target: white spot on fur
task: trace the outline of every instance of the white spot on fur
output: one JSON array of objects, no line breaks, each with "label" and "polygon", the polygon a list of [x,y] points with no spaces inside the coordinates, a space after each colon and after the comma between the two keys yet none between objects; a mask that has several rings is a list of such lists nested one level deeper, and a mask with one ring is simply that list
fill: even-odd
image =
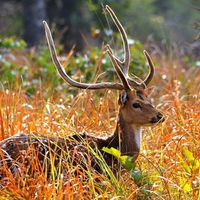
[{"label": "white spot on fur", "polygon": [[143,128],[139,127],[133,125],[132,127],[134,131],[135,135],[134,133],[135,137],[134,140],[135,138],[135,142],[138,148],[140,148],[141,144],[142,130],[142,129]]}]

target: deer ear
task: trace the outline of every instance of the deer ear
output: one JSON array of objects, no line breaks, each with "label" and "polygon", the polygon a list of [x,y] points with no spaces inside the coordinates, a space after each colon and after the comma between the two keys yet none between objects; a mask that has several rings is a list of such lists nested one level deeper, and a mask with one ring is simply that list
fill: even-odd
[{"label": "deer ear", "polygon": [[118,103],[118,104],[123,107],[125,104],[125,103],[128,99],[128,94],[124,91],[123,90],[119,96]]},{"label": "deer ear", "polygon": [[146,91],[144,91],[147,97],[147,98],[151,98],[150,97],[152,94],[154,90],[154,86],[151,87],[144,90]]}]

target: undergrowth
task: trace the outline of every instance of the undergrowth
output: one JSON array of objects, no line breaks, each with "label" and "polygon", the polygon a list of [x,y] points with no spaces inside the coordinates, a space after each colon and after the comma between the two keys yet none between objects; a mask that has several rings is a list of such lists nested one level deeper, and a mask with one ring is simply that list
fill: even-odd
[{"label": "undergrowth", "polygon": [[[75,172],[68,181],[64,180],[62,174],[56,179],[47,180],[44,172],[35,177],[23,177],[17,181],[9,174],[7,184],[1,182],[0,199],[127,199],[200,199],[200,128],[200,90],[199,83],[200,71],[194,62],[186,60],[185,57],[175,52],[172,58],[160,52],[155,51],[152,57],[156,67],[156,73],[153,84],[157,87],[152,100],[166,117],[165,123],[152,128],[144,128],[144,132],[141,153],[135,164],[116,177],[112,173],[100,153],[90,149],[97,157],[103,172],[99,174],[90,168],[80,171],[77,177]],[[37,52],[33,50],[28,52],[23,49],[19,51],[11,50],[2,56],[7,60],[8,64],[1,60],[1,75],[0,112],[0,140],[4,139],[19,132],[34,133],[64,137],[73,133],[86,133],[98,137],[106,137],[114,132],[118,108],[117,102],[118,92],[108,90],[100,91],[91,91],[75,89],[63,82],[58,76],[46,49]],[[86,52],[84,56],[72,57],[69,62],[67,71],[76,79],[91,82],[98,79],[101,73],[100,81],[116,81],[114,75],[109,74],[103,75],[107,65],[111,66],[102,52],[95,50],[97,54]],[[140,66],[146,65],[144,60],[139,60]],[[83,66],[86,62],[86,68],[80,70],[79,63]],[[100,67],[102,62],[104,63],[102,69]],[[72,168],[73,172],[78,168]],[[64,55],[61,60],[68,56]],[[114,152],[119,156],[118,152]]]}]

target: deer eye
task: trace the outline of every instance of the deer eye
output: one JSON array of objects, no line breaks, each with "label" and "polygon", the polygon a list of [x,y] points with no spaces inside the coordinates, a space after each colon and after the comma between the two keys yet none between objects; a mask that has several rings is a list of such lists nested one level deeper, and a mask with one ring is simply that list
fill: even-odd
[{"label": "deer eye", "polygon": [[131,105],[135,108],[140,108],[141,107],[139,103],[134,103]]}]

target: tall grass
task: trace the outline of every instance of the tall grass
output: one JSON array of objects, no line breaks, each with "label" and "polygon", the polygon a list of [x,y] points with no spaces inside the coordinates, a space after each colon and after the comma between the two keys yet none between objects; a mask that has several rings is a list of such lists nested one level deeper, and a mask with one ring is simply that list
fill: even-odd
[{"label": "tall grass", "polygon": [[[112,173],[99,152],[89,148],[89,149],[95,156],[102,169],[102,175],[95,172],[88,164],[86,169],[80,170],[78,166],[70,167],[71,173],[66,181],[58,170],[52,169],[52,176],[51,180],[46,179],[46,174],[41,171],[37,176],[33,177],[23,176],[16,181],[8,171],[8,178],[0,183],[0,199],[137,199],[200,199],[200,133],[200,107],[199,84],[200,70],[196,67],[194,63],[185,61],[183,56],[179,54],[175,57],[170,59],[162,53],[158,56],[153,56],[153,60],[156,66],[156,75],[153,83],[156,87],[153,100],[159,109],[163,112],[166,117],[166,121],[161,125],[151,128],[144,128],[144,132],[141,153],[136,163],[136,167],[138,174],[133,175],[140,177],[137,183],[128,172],[124,172],[117,179]],[[83,90],[71,91],[61,81],[57,84],[40,81],[31,93],[27,84],[23,86],[23,80],[17,72],[16,78],[12,85],[2,82],[1,87],[0,100],[0,139],[2,140],[18,132],[35,133],[65,137],[73,133],[77,133],[81,132],[93,135],[97,137],[106,137],[114,131],[115,127],[118,107],[117,102],[118,92],[108,90],[100,91],[87,91]],[[29,72],[34,71],[37,66],[29,60]],[[29,73],[27,80],[35,79],[34,74]],[[56,71],[52,71],[52,75],[57,76]],[[20,65],[17,58],[15,65]],[[72,62],[74,70],[77,66]],[[101,61],[97,60],[96,65]],[[102,73],[99,69],[97,73]]]}]

